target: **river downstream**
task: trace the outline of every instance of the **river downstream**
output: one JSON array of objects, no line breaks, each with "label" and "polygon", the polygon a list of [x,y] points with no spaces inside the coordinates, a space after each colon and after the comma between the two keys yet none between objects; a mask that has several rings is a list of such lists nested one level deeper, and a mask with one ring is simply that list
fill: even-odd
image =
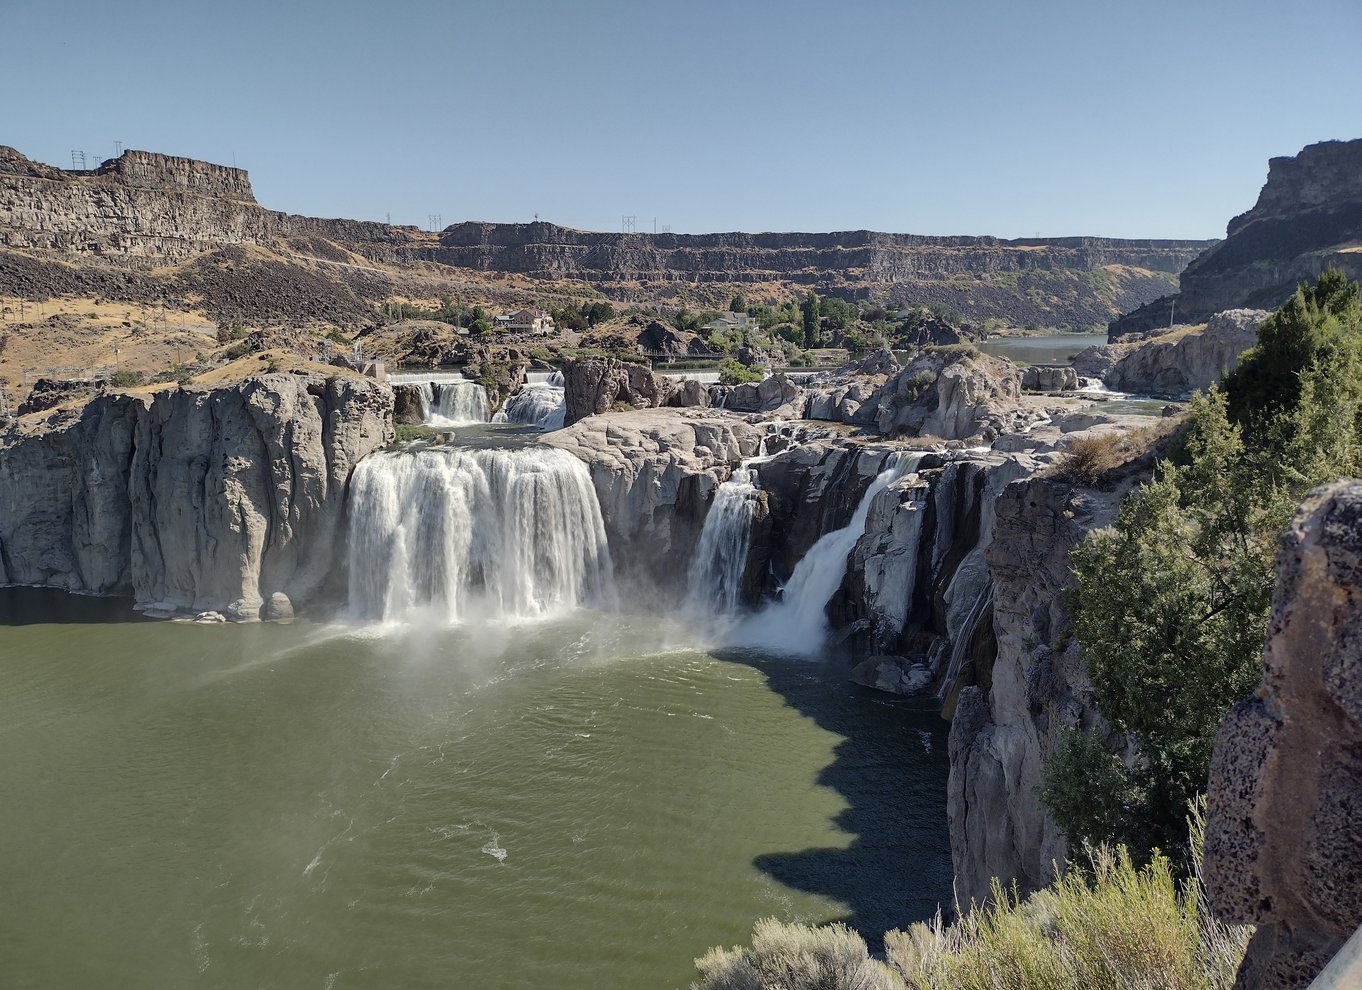
[{"label": "river downstream", "polygon": [[745,940],[755,919],[849,920],[869,933],[929,916],[951,893],[945,803],[946,729],[936,714],[845,683],[845,671],[759,654],[697,650],[666,623],[583,610],[548,621],[486,626],[196,625],[136,621],[116,603],[1,589],[0,760],[0,947],[6,987],[649,987],[685,986],[706,946]]}]

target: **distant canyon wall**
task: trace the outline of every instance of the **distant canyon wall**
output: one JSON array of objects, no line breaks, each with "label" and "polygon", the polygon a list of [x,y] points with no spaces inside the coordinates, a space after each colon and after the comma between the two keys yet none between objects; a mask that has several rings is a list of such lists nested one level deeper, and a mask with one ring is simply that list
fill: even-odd
[{"label": "distant canyon wall", "polygon": [[325,263],[361,260],[395,265],[436,264],[487,273],[590,281],[618,300],[671,298],[676,283],[790,283],[857,299],[886,299],[947,305],[976,321],[996,316],[1018,324],[1091,326],[1167,293],[1177,273],[1210,242],[1079,237],[1007,240],[991,237],[941,237],[861,231],[814,233],[627,234],[579,231],[542,222],[526,224],[459,223],[438,234],[411,227],[363,221],[302,217],[266,209],[256,202],[246,171],[173,156],[132,150],[91,170],[69,171],[33,162],[11,147],[0,147],[0,248],[121,261],[180,260],[235,245],[259,245]]},{"label": "distant canyon wall", "polygon": [[376,260],[398,260],[400,249],[421,237],[415,228],[360,221],[301,217],[265,209],[256,202],[247,171],[185,158],[130,150],[90,171],[69,171],[33,162],[14,149],[0,145],[0,246],[108,258],[179,260],[235,244],[273,245],[293,239],[322,238],[341,242]]}]

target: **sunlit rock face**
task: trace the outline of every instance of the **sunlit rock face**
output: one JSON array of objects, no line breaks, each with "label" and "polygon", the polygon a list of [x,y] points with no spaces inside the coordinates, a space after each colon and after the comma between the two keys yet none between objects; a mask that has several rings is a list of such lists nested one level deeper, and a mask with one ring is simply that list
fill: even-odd
[{"label": "sunlit rock face", "polygon": [[0,457],[0,582],[56,587],[75,592],[133,594],[141,605],[159,614],[219,611],[240,618],[254,618],[273,593],[282,593],[298,606],[316,601],[340,573],[345,497],[352,469],[366,455],[391,440],[393,399],[390,388],[367,379],[267,374],[219,389],[177,388],[147,396],[108,395],[75,409],[64,409],[7,436]]},{"label": "sunlit rock face", "polygon": [[1277,561],[1277,582],[1262,682],[1256,696],[1235,707],[1221,724],[1211,768],[1205,872],[1213,905],[1225,920],[1258,925],[1236,986],[1264,990],[1305,988],[1362,922],[1362,845],[1357,838],[1362,812],[1362,627],[1362,483],[1345,480],[1316,490],[1306,499],[1284,539]]}]

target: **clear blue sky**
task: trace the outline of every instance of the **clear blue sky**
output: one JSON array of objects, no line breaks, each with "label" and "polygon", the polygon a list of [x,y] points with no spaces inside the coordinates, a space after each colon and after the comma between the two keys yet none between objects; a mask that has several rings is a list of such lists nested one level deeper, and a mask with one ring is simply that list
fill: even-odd
[{"label": "clear blue sky", "polygon": [[289,212],[427,224],[427,218],[525,221],[539,217],[579,228],[618,230],[621,214],[635,214],[639,231],[666,224],[676,231],[874,229],[939,234],[1213,237],[1256,199],[1269,159],[1322,139],[1362,137],[1362,3],[1357,0],[1082,0],[836,0],[563,0],[267,0],[0,0],[0,140],[39,160],[70,167],[70,149],[84,149],[94,161],[113,156],[115,143],[246,167],[262,204]]}]

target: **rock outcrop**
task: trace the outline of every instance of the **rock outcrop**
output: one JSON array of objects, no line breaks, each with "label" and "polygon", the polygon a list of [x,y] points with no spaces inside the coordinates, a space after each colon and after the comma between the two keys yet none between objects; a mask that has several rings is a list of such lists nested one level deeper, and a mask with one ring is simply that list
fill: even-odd
[{"label": "rock outcrop", "polygon": [[1207,389],[1237,365],[1242,354],[1257,343],[1257,327],[1270,313],[1261,310],[1237,309],[1214,314],[1203,328],[1179,327],[1170,332],[1133,341],[1093,346],[1076,355],[1074,366],[1077,373],[1103,380],[1110,388],[1120,391],[1173,398],[1185,398],[1195,391]]},{"label": "rock outcrop", "polygon": [[563,367],[566,412],[565,423],[570,425],[588,417],[613,410],[655,408],[668,405],[676,384],[643,365],[610,358],[591,357],[566,362]]},{"label": "rock outcrop", "polygon": [[1066,842],[1041,803],[1038,791],[1045,761],[1063,729],[1079,726],[1107,731],[1092,702],[1090,685],[1061,595],[1073,582],[1069,553],[1090,531],[1111,524],[1121,497],[1143,476],[1136,472],[1107,492],[1080,489],[1041,475],[1025,477],[1004,487],[994,505],[993,535],[985,554],[992,582],[992,622],[997,657],[963,678],[951,723],[948,804],[957,895],[961,904],[988,899],[991,878],[999,877],[1005,886],[1015,881],[1023,892],[1038,889],[1053,880],[1053,864],[1066,859]]},{"label": "rock outcrop", "polygon": [[392,394],[387,386],[361,378],[270,374],[219,389],[177,388],[147,396],[110,394],[7,433],[0,447],[0,583],[46,586],[93,594],[128,593],[154,615],[218,611],[240,618],[252,617],[277,594],[273,608],[281,614],[284,600],[301,606],[317,602],[337,573],[347,482],[356,461],[393,438]]},{"label": "rock outcrop", "polygon": [[1306,499],[1282,542],[1262,683],[1255,697],[1236,706],[1224,720],[1215,744],[1208,797],[1209,811],[1205,849],[1205,873],[1212,904],[1224,920],[1258,926],[1235,985],[1244,990],[1285,990],[1306,987],[1362,922],[1362,645],[1356,633],[1362,628],[1362,483],[1350,480],[1319,488]]},{"label": "rock outcrop", "polygon": [[1126,333],[1168,325],[1174,316],[1183,323],[1197,323],[1220,311],[1246,307],[1275,309],[1289,297],[1299,282],[1313,279],[1329,266],[1341,269],[1353,279],[1362,279],[1362,144],[1362,140],[1329,141],[1307,146],[1295,156],[1270,159],[1267,181],[1254,208],[1228,222],[1226,239],[1205,251],[1184,268],[1178,293],[1147,304],[1110,323],[1109,332],[1113,340]]},{"label": "rock outcrop", "polygon": [[641,587],[660,587],[674,591],[683,586],[687,567],[699,535],[711,492],[744,459],[756,455],[766,431],[734,417],[714,416],[697,411],[643,409],[604,416],[592,416],[542,437],[542,442],[571,452],[588,465],[621,579]]},{"label": "rock outcrop", "polygon": [[994,534],[994,509],[1001,491],[1012,481],[1030,474],[1047,461],[1030,454],[952,453],[922,455],[915,469],[878,494],[870,507],[865,532],[855,544],[842,587],[830,606],[836,638],[859,657],[871,656],[876,662],[861,667],[854,676],[865,684],[904,694],[938,693],[950,701],[964,684],[974,684],[991,666],[995,647],[992,610],[993,580],[985,556]]}]

